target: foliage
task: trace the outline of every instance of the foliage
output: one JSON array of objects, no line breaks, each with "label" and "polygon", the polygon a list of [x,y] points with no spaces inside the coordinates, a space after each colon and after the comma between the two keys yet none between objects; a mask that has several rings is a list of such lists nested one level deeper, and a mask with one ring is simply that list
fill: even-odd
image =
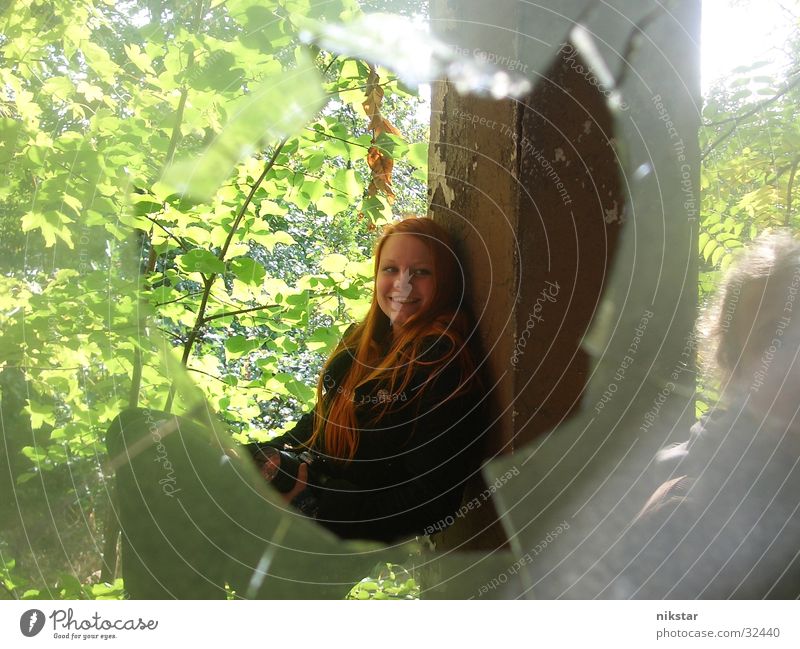
[{"label": "foliage", "polygon": [[372,576],[363,579],[353,587],[346,599],[357,600],[378,599],[420,599],[420,589],[416,581],[408,570],[399,564],[387,563],[379,567]]},{"label": "foliage", "polygon": [[111,583],[81,583],[74,575],[67,573],[60,573],[49,587],[41,588],[33,588],[25,577],[17,574],[15,570],[16,560],[10,559],[0,564],[0,581],[6,593],[14,599],[32,600],[37,599],[69,599],[112,600],[123,599],[125,594],[122,579],[116,579]]},{"label": "foliage", "polygon": [[[781,227],[796,229],[800,221],[797,208],[797,172],[800,165],[800,123],[797,118],[800,101],[800,41],[796,40],[791,44],[792,61],[782,78],[764,72],[769,61],[758,61],[734,70],[730,78],[714,87],[705,101],[703,113],[704,127],[701,133],[702,169],[701,174],[702,208],[699,245],[704,271],[724,270],[731,262],[733,253],[766,229]],[[715,282],[716,274],[701,274],[701,293],[708,292]]]},{"label": "foliage", "polygon": [[[788,44],[788,65],[780,75],[770,72],[771,61],[758,61],[735,69],[730,76],[713,87],[705,99],[703,114],[704,123],[700,135],[701,159],[701,213],[699,233],[699,293],[701,304],[707,307],[713,299],[723,273],[741,249],[763,232],[775,228],[799,229],[800,219],[797,208],[798,194],[797,170],[800,165],[800,123],[798,117],[800,102],[800,40],[796,31]],[[697,415],[703,415],[719,398],[713,375],[698,373]],[[788,18],[797,26],[800,15],[794,14]]]},{"label": "foliage", "polygon": [[[0,309],[3,416],[10,426],[5,449],[9,474],[2,479],[21,501],[0,508],[3,530],[25,530],[37,513],[18,505],[51,493],[65,510],[74,505],[83,513],[73,543],[99,550],[102,538],[117,533],[106,495],[103,432],[119,410],[128,405],[183,410],[193,398],[181,384],[179,364],[240,439],[265,437],[286,430],[301,411],[310,407],[317,370],[346,327],[365,313],[371,285],[370,249],[378,226],[393,217],[387,195],[365,190],[389,167],[402,186],[395,205],[396,211],[424,212],[427,134],[414,115],[414,98],[387,72],[361,62],[299,45],[298,32],[307,19],[347,21],[360,13],[355,0],[266,2],[242,0],[159,3],[138,1],[80,0],[71,3],[19,0],[5,7],[0,45],[0,233],[3,243]],[[119,594],[119,588],[72,581],[98,567],[71,563],[70,579],[49,576],[60,571],[57,559],[35,580],[60,597]],[[397,128],[389,139],[377,131],[362,107],[369,91]],[[369,151],[385,160],[377,173],[369,165]],[[6,564],[20,547],[14,543],[0,557]],[[21,596],[19,583],[8,575],[11,594]],[[377,188],[391,187],[391,177],[381,175]],[[65,534],[54,517],[55,537]]]}]

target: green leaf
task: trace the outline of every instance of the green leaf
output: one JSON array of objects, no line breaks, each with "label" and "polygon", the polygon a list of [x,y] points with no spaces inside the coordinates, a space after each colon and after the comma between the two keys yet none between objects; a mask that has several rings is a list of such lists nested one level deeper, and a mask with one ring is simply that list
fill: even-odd
[{"label": "green leaf", "polygon": [[22,218],[21,223],[22,232],[27,232],[38,228],[45,240],[45,246],[50,247],[55,244],[57,237],[61,239],[71,248],[73,248],[72,235],[66,224],[72,221],[68,217],[55,210],[49,210],[43,213],[36,211],[27,212]]},{"label": "green leaf", "polygon": [[148,200],[141,200],[134,203],[134,208],[133,213],[138,216],[157,213],[161,211],[163,207],[160,203],[156,203]]},{"label": "green leaf", "polygon": [[244,335],[234,335],[227,339],[224,344],[226,351],[231,359],[244,355],[261,346],[262,341],[258,339],[252,339],[248,340]]},{"label": "green leaf", "polygon": [[333,196],[325,196],[321,198],[315,203],[318,210],[330,216],[334,216],[352,206],[351,200],[342,195],[338,194]]},{"label": "green leaf", "polygon": [[315,202],[322,197],[325,193],[326,188],[324,183],[317,180],[303,182],[301,193],[308,197],[311,202]]},{"label": "green leaf", "polygon": [[307,172],[311,172],[316,171],[321,168],[326,159],[325,155],[321,152],[316,152],[306,158],[303,162]]},{"label": "green leaf", "polygon": [[47,459],[47,454],[44,450],[29,446],[26,446],[21,449],[22,454],[37,465],[43,462]]},{"label": "green leaf", "polygon": [[8,118],[0,118],[0,164],[6,163],[13,158],[19,147],[18,140],[21,129],[21,124],[16,120]]},{"label": "green leaf", "polygon": [[257,48],[264,52],[271,52],[290,43],[292,38],[291,25],[285,20],[279,17],[274,11],[260,3],[252,3],[245,10],[246,19],[244,23],[245,33],[242,37],[242,43],[248,47]]},{"label": "green leaf", "polygon": [[95,43],[87,40],[81,43],[81,47],[88,63],[101,79],[107,83],[116,84],[115,73],[119,67],[113,61],[107,51]]},{"label": "green leaf", "polygon": [[315,389],[298,380],[289,374],[279,373],[274,377],[285,386],[289,393],[302,403],[306,403],[312,401],[315,396]]},{"label": "green leaf", "polygon": [[412,178],[424,184],[427,184],[428,178],[427,167],[423,168],[419,168],[415,169],[412,173]]},{"label": "green leaf", "polygon": [[409,163],[418,168],[427,168],[428,158],[428,143],[424,142],[419,143],[415,143],[408,146],[408,159]]},{"label": "green leaf", "polygon": [[42,85],[42,91],[53,96],[55,98],[65,101],[69,100],[71,96],[75,93],[75,87],[70,79],[64,75],[59,77],[52,77],[46,80]]},{"label": "green leaf", "polygon": [[[270,347],[285,354],[292,354],[298,350],[299,346],[285,335],[283,336],[279,336],[272,340]],[[273,360],[268,362],[274,362]]]},{"label": "green leaf", "polygon": [[124,595],[124,586],[122,578],[118,578],[112,584],[106,583],[95,584],[88,588],[89,593],[92,598],[100,600],[118,599],[122,599]]},{"label": "green leaf", "polygon": [[317,352],[325,352],[332,351],[338,343],[340,339],[340,334],[337,327],[323,327],[316,330],[306,341],[308,348]]},{"label": "green leaf", "polygon": [[321,260],[320,265],[321,268],[328,273],[343,273],[349,262],[348,258],[341,254],[335,253],[326,256]]},{"label": "green leaf", "polygon": [[282,216],[286,214],[288,210],[284,207],[272,200],[265,199],[265,200],[260,201],[258,209],[258,215],[263,217],[267,215]]},{"label": "green leaf", "polygon": [[377,195],[364,198],[362,204],[362,210],[365,216],[372,222],[378,222],[382,220],[390,220],[392,215],[391,208],[388,204],[384,202],[382,198]]},{"label": "green leaf", "polygon": [[712,265],[717,266],[722,258],[726,253],[724,246],[720,246],[715,249],[711,255],[710,262],[711,260]]},{"label": "green leaf", "polygon": [[202,90],[214,90],[228,92],[236,91],[241,88],[245,74],[243,69],[235,67],[236,63],[235,57],[229,52],[218,50],[209,53],[206,65],[191,74],[190,81],[192,87]]},{"label": "green leaf", "polygon": [[230,268],[239,280],[247,284],[254,285],[260,285],[263,281],[266,275],[266,270],[264,266],[256,261],[248,257],[240,257],[230,261]]},{"label": "green leaf", "polygon": [[408,146],[404,140],[400,137],[392,134],[382,133],[375,139],[375,145],[383,152],[393,159],[397,159],[405,156],[408,151]]},{"label": "green leaf", "polygon": [[156,73],[152,66],[151,60],[146,53],[142,52],[139,46],[135,43],[123,45],[125,51],[129,58],[141,71],[155,76]]},{"label": "green leaf", "polygon": [[272,233],[253,235],[252,237],[254,241],[263,246],[270,252],[273,252],[274,248],[277,244],[292,245],[296,244],[295,240],[288,232],[283,231],[270,232]]},{"label": "green leaf", "polygon": [[352,200],[361,198],[363,191],[363,187],[356,176],[356,172],[352,169],[340,169],[334,175],[332,183],[333,188],[337,190]]},{"label": "green leaf", "polygon": [[82,592],[81,583],[74,575],[66,574],[62,573],[59,577],[55,587],[59,589],[59,596],[64,599],[77,599]]},{"label": "green leaf", "polygon": [[220,274],[225,272],[225,265],[218,257],[208,250],[198,248],[192,250],[185,254],[179,256],[177,260],[182,269],[187,272],[198,272],[206,274]]},{"label": "green leaf", "polygon": [[711,239],[707,243],[702,252],[704,258],[707,262],[714,251],[717,249],[718,245],[715,240]]}]

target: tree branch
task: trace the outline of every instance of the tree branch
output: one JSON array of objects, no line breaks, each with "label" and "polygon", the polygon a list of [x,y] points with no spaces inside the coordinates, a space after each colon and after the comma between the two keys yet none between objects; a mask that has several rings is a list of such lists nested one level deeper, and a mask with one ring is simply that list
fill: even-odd
[{"label": "tree branch", "polygon": [[740,115],[734,116],[713,122],[702,123],[704,127],[713,127],[732,122],[738,122],[757,113],[763,108],[773,103],[800,83],[800,75],[797,78],[787,85],[784,89],[773,96],[756,104],[754,108]]},{"label": "tree branch", "polygon": [[[235,233],[258,188],[274,165],[277,158],[288,138],[284,138],[275,148],[273,154],[267,162],[260,176],[254,184],[231,227],[225,242],[218,256],[219,261],[223,261]],[[206,320],[205,311],[207,307],[212,287],[217,277],[217,273],[213,273],[203,278],[204,284],[201,302],[194,325],[184,345],[181,363],[185,368],[193,346]],[[170,388],[164,410],[170,412],[174,397],[176,386],[174,381]]]},{"label": "tree branch", "polygon": [[329,138],[330,139],[335,139],[346,143],[355,146],[359,146],[368,150],[370,146],[338,137],[322,131],[319,131],[310,127],[306,127],[306,129]]},{"label": "tree branch", "polygon": [[[203,374],[211,378],[221,382],[226,385],[230,386],[230,384],[226,383],[223,379],[200,369],[196,368],[189,367],[186,371],[193,372]],[[242,389],[259,390],[263,390],[264,388],[260,386],[241,386],[237,385],[236,388],[238,390]]]},{"label": "tree branch", "polygon": [[704,161],[709,154],[718,146],[734,133],[737,129],[737,125],[735,125],[728,130],[728,131],[718,138],[707,147],[705,151],[701,153],[700,158],[700,162]]},{"label": "tree branch", "polygon": [[203,318],[203,324],[215,319],[257,311],[267,309],[279,305],[271,304],[235,310],[230,312],[225,312],[220,314],[216,314]]},{"label": "tree branch", "polygon": [[800,83],[800,75],[796,79],[780,92],[767,100],[756,105],[756,107],[740,115],[729,118],[712,123],[704,124],[707,127],[719,125],[733,121],[734,123],[730,129],[720,136],[711,144],[706,149],[700,156],[701,162],[718,146],[732,135],[738,127],[741,121],[752,116],[765,107],[774,102]]},{"label": "tree branch", "polygon": [[267,174],[273,167],[278,156],[283,147],[289,138],[284,138],[275,148],[273,154],[267,162],[261,174],[252,187],[245,201],[235,219],[233,223],[223,246],[218,256],[221,262],[223,261],[235,233],[258,188],[263,181]]},{"label": "tree branch", "polygon": [[172,233],[162,224],[156,219],[146,214],[142,215],[150,221],[155,225],[157,225],[172,239],[186,252],[189,252],[189,247],[182,241],[176,236]]},{"label": "tree branch", "polygon": [[155,307],[159,307],[178,302],[187,298],[192,297],[198,295],[202,293],[202,291],[194,291],[196,292],[188,293],[172,300],[156,304]]},{"label": "tree branch", "polygon": [[[212,274],[204,279],[204,288],[201,302],[195,322],[188,336],[184,345],[181,361],[181,365],[186,367],[188,359],[192,351],[192,347],[200,332],[202,326],[203,315],[208,302],[211,288],[216,278],[216,274]],[[164,409],[164,411],[170,413],[176,389],[176,385],[174,381],[170,387]]]},{"label": "tree branch", "polygon": [[157,330],[170,337],[177,341],[181,342],[183,341],[182,337],[178,334],[162,327],[156,327]]}]

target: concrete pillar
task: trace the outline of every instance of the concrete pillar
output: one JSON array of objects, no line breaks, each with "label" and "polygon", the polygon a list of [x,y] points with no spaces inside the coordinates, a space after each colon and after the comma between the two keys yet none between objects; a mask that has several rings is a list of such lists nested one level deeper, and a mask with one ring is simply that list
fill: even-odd
[{"label": "concrete pillar", "polygon": [[[490,453],[506,455],[567,419],[578,407],[591,364],[580,343],[598,305],[620,230],[624,200],[620,192],[616,155],[612,145],[612,120],[603,95],[561,54],[544,74],[532,93],[521,100],[500,100],[458,95],[451,84],[442,80],[433,85],[429,174],[432,217],[445,224],[462,244],[471,298],[486,355],[486,369],[494,386],[496,421],[490,436]],[[519,3],[435,2],[431,10],[434,31],[461,50],[505,60],[509,69],[524,72],[529,66],[520,59],[520,37],[514,28],[521,20]],[[448,547],[466,538],[481,546],[482,540],[496,540],[487,509],[448,532]]]}]

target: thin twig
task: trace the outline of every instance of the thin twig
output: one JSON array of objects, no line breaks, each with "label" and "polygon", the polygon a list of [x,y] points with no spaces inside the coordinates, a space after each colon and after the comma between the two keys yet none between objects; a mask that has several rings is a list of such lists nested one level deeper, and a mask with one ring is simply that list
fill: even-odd
[{"label": "thin twig", "polygon": [[169,304],[178,302],[187,298],[192,297],[198,295],[202,293],[202,291],[196,291],[191,293],[186,294],[172,300],[156,304],[155,307],[161,307]]},{"label": "thin twig", "polygon": [[705,159],[713,150],[732,135],[738,127],[741,121],[753,115],[785,94],[800,82],[800,76],[784,89],[784,90],[758,105],[753,109],[741,115],[714,123],[705,126],[710,126],[725,123],[732,121],[734,122],[733,126],[707,147],[700,157],[701,161]]},{"label": "thin twig", "polygon": [[212,320],[230,316],[262,310],[279,306],[274,304],[270,304],[264,305],[236,310],[212,315],[203,318],[202,323],[204,324]]},{"label": "thin twig", "polygon": [[755,114],[765,107],[773,103],[800,83],[800,75],[782,90],[771,97],[758,103],[750,110],[742,114],[723,119],[713,122],[708,122],[702,124],[707,128],[722,125],[733,121],[738,123],[742,120]]},{"label": "thin twig", "polygon": [[[230,387],[233,387],[222,379],[207,372],[196,368],[187,367],[187,371],[192,372],[203,374],[211,378],[221,382]],[[245,386],[237,385],[236,388],[238,390],[242,389],[259,390],[263,390],[264,388],[260,386]]]},{"label": "thin twig", "polygon": [[355,146],[359,146],[366,149],[370,149],[370,146],[359,143],[335,136],[325,132],[314,129],[310,127],[306,127],[306,130],[314,131],[316,133],[322,135],[331,139],[335,139],[346,143]]},{"label": "thin twig", "polygon": [[162,224],[156,219],[146,214],[142,215],[150,221],[155,225],[157,225],[171,238],[186,252],[189,252],[189,247],[182,240],[172,233]]},{"label": "thin twig", "polygon": [[235,219],[232,225],[225,242],[218,256],[221,262],[223,261],[233,237],[253,198],[255,193],[267,174],[273,167],[277,158],[288,139],[284,138],[275,148],[273,154],[266,164],[261,174],[252,187],[247,197]]}]

